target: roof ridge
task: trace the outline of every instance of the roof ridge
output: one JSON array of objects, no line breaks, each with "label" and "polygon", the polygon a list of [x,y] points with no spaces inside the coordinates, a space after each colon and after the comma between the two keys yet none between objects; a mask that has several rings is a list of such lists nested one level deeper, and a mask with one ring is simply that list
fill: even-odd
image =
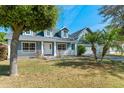
[{"label": "roof ridge", "polygon": [[76,33],[79,32],[83,31],[83,30],[87,28],[82,28],[84,29],[81,29],[71,34],[71,35]]},{"label": "roof ridge", "polygon": [[89,28],[87,27],[84,28],[79,30],[71,34],[70,35],[71,38],[77,39],[80,34],[85,30],[89,31]]}]

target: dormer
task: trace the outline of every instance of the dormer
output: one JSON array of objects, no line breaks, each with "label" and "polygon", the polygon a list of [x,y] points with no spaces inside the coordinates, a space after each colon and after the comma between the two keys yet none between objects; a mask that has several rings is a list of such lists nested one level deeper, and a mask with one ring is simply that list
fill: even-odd
[{"label": "dormer", "polygon": [[47,37],[53,37],[53,35],[52,30],[45,30],[44,32],[44,36]]},{"label": "dormer", "polygon": [[68,38],[68,31],[70,31],[66,28],[62,28],[64,29],[61,29],[61,38]]},{"label": "dormer", "polygon": [[33,33],[30,29],[30,31],[26,31],[21,34],[23,35],[31,35],[32,37]]}]

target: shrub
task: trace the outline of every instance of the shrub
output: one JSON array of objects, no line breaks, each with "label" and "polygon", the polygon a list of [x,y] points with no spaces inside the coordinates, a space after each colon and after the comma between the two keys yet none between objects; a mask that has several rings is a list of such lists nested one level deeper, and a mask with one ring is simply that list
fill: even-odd
[{"label": "shrub", "polygon": [[85,46],[81,45],[78,45],[78,54],[79,56],[83,54],[83,52],[84,54],[86,50]]},{"label": "shrub", "polygon": [[7,46],[5,45],[0,44],[0,61],[8,59],[7,58]]}]

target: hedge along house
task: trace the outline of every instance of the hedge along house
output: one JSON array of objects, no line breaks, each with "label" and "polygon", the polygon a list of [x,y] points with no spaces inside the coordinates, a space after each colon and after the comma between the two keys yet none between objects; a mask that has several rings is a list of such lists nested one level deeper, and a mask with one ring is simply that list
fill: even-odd
[{"label": "hedge along house", "polygon": [[[35,33],[31,31],[27,31],[22,33],[19,38],[19,43],[17,53],[18,51],[18,54],[19,58],[21,56],[34,57],[38,55],[45,56],[55,56],[68,55],[72,55],[76,56],[77,54],[77,42],[74,38],[69,35],[69,30],[67,28],[63,28],[60,30],[52,29],[39,32]],[[12,33],[8,33],[6,37],[7,37],[8,43],[8,58],[10,58],[10,54],[11,48],[10,46],[12,38]]]}]

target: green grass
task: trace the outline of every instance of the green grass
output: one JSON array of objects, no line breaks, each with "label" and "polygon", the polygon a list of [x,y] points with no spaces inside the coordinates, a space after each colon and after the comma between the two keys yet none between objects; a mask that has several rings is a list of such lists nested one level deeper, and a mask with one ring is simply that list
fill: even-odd
[{"label": "green grass", "polygon": [[38,87],[56,87],[67,88],[71,87],[76,88],[93,87],[97,88],[102,87],[102,88],[111,87],[124,87],[124,63],[120,62],[113,62],[108,60],[104,60],[104,64],[96,64],[93,59],[84,57],[71,57],[69,58],[65,58],[61,60],[51,61],[44,60],[40,59],[25,59],[19,60],[18,64],[19,68],[19,76],[15,77],[9,77],[8,75],[9,65],[7,61],[4,61],[0,62],[0,87]]}]

